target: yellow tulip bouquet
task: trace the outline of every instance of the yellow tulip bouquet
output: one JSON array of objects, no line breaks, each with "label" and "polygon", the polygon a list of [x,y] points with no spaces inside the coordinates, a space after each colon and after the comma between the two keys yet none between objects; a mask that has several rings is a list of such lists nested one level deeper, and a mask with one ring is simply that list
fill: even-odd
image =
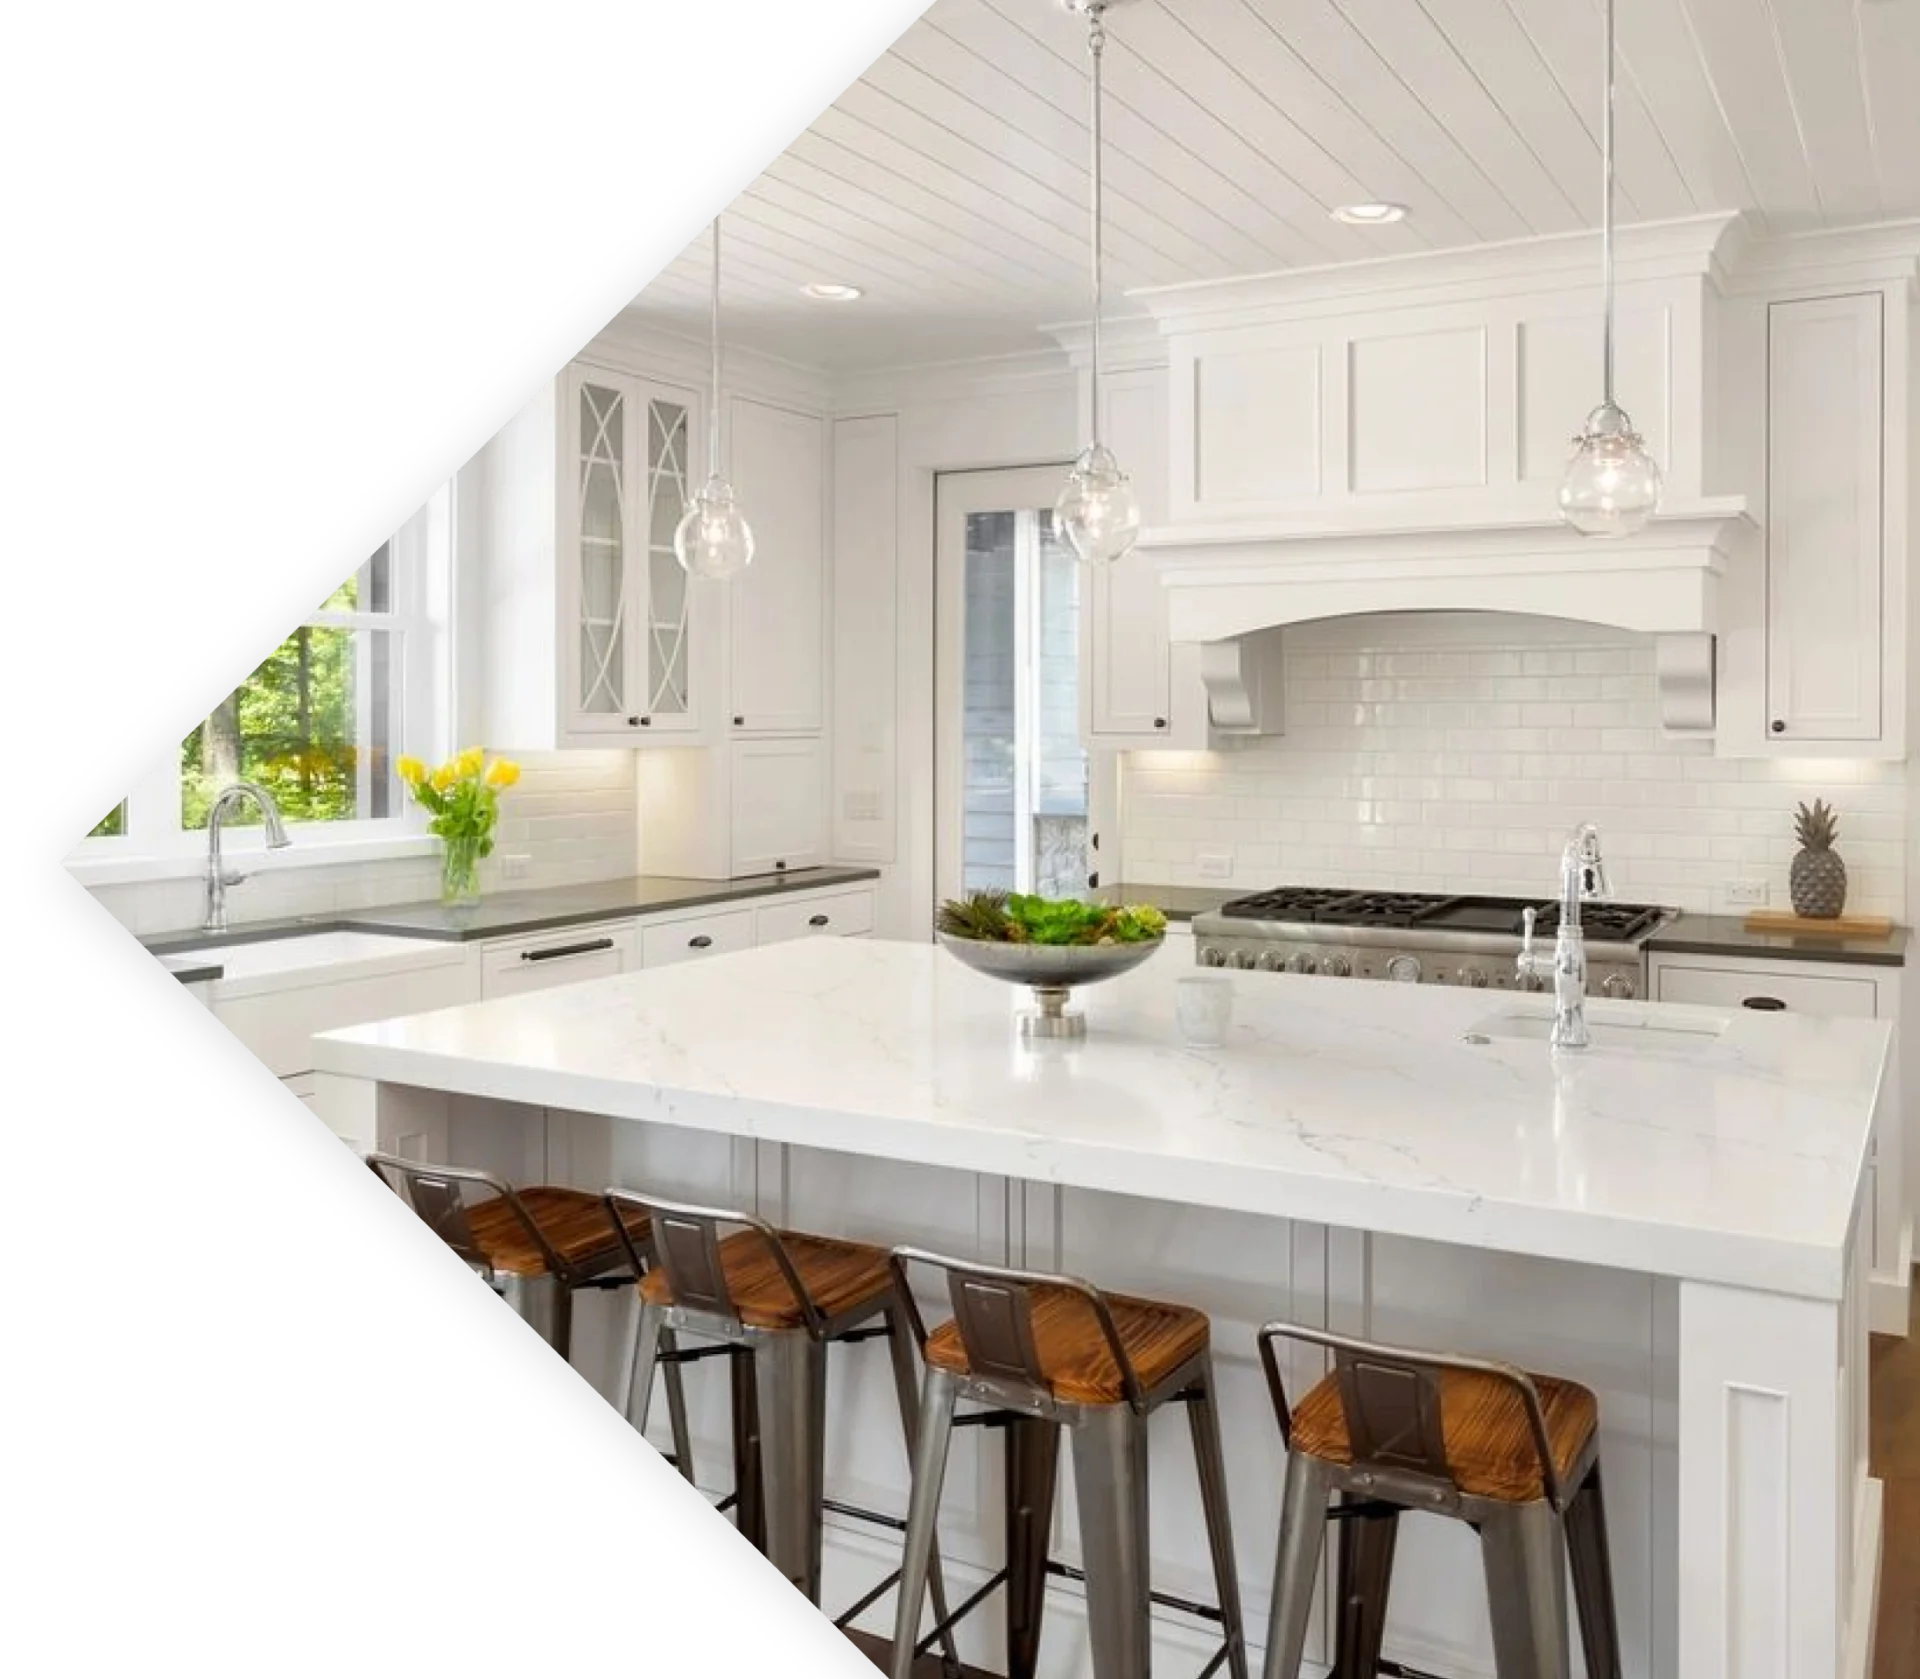
[{"label": "yellow tulip bouquet", "polygon": [[498,817],[498,793],[516,784],[521,771],[514,761],[498,756],[489,763],[483,749],[472,746],[430,771],[417,757],[401,756],[394,767],[416,802],[430,813],[429,832],[442,839],[442,899],[449,904],[476,901],[480,894],[479,863],[493,852],[493,836]]}]

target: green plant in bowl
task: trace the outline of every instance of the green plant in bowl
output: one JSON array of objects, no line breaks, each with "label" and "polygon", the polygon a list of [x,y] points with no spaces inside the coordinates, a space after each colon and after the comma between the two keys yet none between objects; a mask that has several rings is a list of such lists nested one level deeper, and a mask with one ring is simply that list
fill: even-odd
[{"label": "green plant in bowl", "polygon": [[1020,1017],[1022,1036],[1072,1038],[1085,1034],[1084,1016],[1065,1008],[1071,988],[1115,977],[1147,960],[1163,943],[1166,926],[1164,914],[1152,906],[1116,907],[998,892],[977,892],[964,899],[942,903],[935,919],[938,942],[965,966],[1008,983],[1030,987],[1041,1011]]},{"label": "green plant in bowl", "polygon": [[1112,906],[993,890],[976,892],[961,900],[949,900],[941,905],[936,920],[937,930],[948,937],[989,942],[1053,947],[1146,944],[1163,938],[1167,923],[1162,911],[1150,905]]}]

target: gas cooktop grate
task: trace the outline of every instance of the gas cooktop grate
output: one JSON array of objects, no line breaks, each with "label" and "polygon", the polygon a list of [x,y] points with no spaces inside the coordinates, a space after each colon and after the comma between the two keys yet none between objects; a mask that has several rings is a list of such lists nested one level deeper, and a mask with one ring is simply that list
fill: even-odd
[{"label": "gas cooktop grate", "polygon": [[[1400,929],[1472,930],[1520,935],[1524,909],[1536,909],[1538,934],[1551,936],[1557,926],[1559,910],[1556,900],[1284,887],[1247,895],[1222,904],[1218,914],[1229,919],[1284,923]],[[1581,917],[1584,930],[1598,941],[1629,942],[1654,930],[1665,912],[1658,906],[1597,902],[1582,905]]]}]

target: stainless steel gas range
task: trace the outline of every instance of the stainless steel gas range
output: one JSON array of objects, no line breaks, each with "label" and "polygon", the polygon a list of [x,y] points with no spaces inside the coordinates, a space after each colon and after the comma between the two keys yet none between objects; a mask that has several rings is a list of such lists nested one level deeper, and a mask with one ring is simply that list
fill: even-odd
[{"label": "stainless steel gas range", "polygon": [[[1193,918],[1197,960],[1207,966],[1533,991],[1544,989],[1542,980],[1517,976],[1515,958],[1521,948],[1524,911],[1535,910],[1537,937],[1551,945],[1561,906],[1551,898],[1538,899],[1285,887],[1241,897]],[[1619,998],[1636,997],[1643,982],[1642,943],[1673,920],[1678,912],[1657,906],[1591,901],[1581,906],[1590,994]]]}]

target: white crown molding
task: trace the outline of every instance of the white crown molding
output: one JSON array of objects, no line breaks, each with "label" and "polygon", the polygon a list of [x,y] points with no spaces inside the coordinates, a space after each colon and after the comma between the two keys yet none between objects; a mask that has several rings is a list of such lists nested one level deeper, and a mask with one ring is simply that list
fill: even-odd
[{"label": "white crown molding", "polygon": [[[704,391],[710,379],[710,353],[707,339],[672,332],[625,309],[579,352],[576,359],[633,373],[678,380]],[[726,342],[723,317],[723,380],[725,388],[823,413],[829,409],[833,381],[823,370]]]},{"label": "white crown molding", "polygon": [[[1598,284],[1599,234],[1581,232],[1285,271],[1130,291],[1127,296],[1149,310],[1166,334],[1209,331],[1313,317],[1364,302],[1371,310],[1397,303],[1424,304],[1464,301]],[[1636,225],[1617,230],[1616,266],[1619,282],[1713,278],[1719,270],[1719,251],[1742,218],[1733,212]]]},{"label": "white crown molding", "polygon": [[1732,295],[1753,295],[1793,287],[1874,284],[1915,284],[1920,277],[1920,218],[1757,240],[1744,225],[1730,241],[1728,271],[1721,289]]},{"label": "white crown molding", "polygon": [[[1164,367],[1168,360],[1167,341],[1158,321],[1151,314],[1102,321],[1102,351],[1103,371]],[[1086,367],[1091,361],[1091,327],[1088,320],[1044,324],[1038,329],[1052,337],[1076,369]]]}]

